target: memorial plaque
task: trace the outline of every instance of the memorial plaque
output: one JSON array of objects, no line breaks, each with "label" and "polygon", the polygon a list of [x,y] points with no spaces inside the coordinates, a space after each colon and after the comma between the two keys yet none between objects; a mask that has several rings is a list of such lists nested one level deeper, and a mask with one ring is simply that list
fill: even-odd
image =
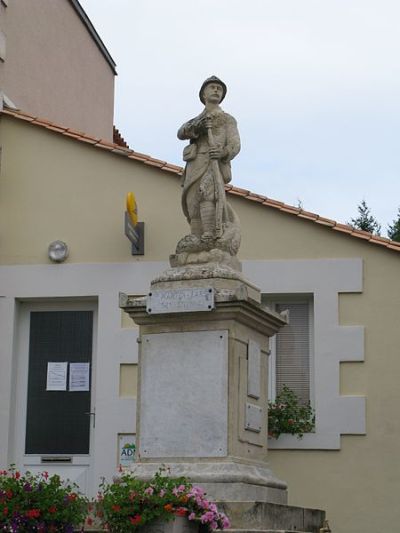
[{"label": "memorial plaque", "polygon": [[262,422],[263,412],[262,408],[258,406],[251,403],[246,403],[245,424],[245,429],[249,431],[253,431],[259,433],[262,428]]},{"label": "memorial plaque", "polygon": [[228,331],[224,330],[214,331],[180,332],[151,334],[142,336],[141,380],[140,387],[140,431],[139,456],[144,458],[193,457],[223,457],[227,456],[228,434]]},{"label": "memorial plaque", "polygon": [[214,289],[206,287],[199,287],[197,288],[189,288],[156,290],[149,292],[147,300],[147,311],[149,314],[172,313],[210,311],[215,308],[214,299]]}]

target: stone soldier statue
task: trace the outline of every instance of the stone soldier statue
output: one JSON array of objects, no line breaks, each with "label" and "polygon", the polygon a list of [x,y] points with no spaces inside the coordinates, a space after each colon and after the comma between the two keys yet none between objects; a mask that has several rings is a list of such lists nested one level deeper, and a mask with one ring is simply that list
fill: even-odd
[{"label": "stone soldier statue", "polygon": [[240,139],[235,118],[221,110],[219,105],[225,97],[227,90],[226,84],[215,75],[204,81],[200,89],[199,96],[205,108],[201,114],[182,125],[178,132],[178,138],[182,140],[190,139],[190,144],[184,148],[183,158],[186,163],[184,174],[182,201],[183,210],[191,229],[191,234],[178,243],[177,252],[199,252],[216,249],[224,250],[232,256],[236,254],[240,241],[239,223],[236,215],[226,200],[224,187],[231,179],[231,160],[240,152]]}]

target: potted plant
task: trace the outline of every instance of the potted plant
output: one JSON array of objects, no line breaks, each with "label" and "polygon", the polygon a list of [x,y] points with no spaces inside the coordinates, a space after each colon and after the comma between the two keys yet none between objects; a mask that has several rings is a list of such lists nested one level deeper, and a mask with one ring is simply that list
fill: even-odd
[{"label": "potted plant", "polygon": [[29,472],[22,474],[12,466],[7,470],[0,471],[0,531],[24,533],[31,533],[35,532],[72,533],[75,527],[83,523],[87,512],[87,499],[78,492],[76,485],[68,482],[63,483],[58,475],[49,476],[47,472],[35,475]]},{"label": "potted plant", "polygon": [[268,436],[277,440],[282,433],[297,435],[298,438],[302,438],[304,433],[312,432],[315,428],[315,413],[310,404],[302,405],[293,390],[284,385],[281,392],[277,395],[275,401],[268,402]]},{"label": "potted plant", "polygon": [[[113,533],[126,533],[141,528],[145,531],[166,531],[165,523],[178,520],[185,522],[185,530],[190,523],[193,530],[198,530],[200,526],[210,530],[227,528],[230,524],[228,519],[223,513],[219,512],[216,505],[207,499],[204,491],[199,487],[194,486],[185,478],[172,478],[166,475],[162,468],[151,480],[147,482],[135,478],[133,474],[127,473],[114,479],[112,483],[107,483],[104,479],[100,487],[97,504],[97,514],[101,519],[104,528],[109,530]],[[176,531],[181,528],[175,526],[172,531]]]}]

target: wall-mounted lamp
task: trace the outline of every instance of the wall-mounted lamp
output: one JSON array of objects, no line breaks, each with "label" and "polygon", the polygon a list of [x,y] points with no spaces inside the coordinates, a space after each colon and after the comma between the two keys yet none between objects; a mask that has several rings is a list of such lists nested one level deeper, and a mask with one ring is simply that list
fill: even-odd
[{"label": "wall-mounted lamp", "polygon": [[56,263],[60,263],[65,261],[68,257],[69,251],[68,247],[66,243],[60,240],[57,240],[50,243],[48,249],[48,256],[51,261]]}]

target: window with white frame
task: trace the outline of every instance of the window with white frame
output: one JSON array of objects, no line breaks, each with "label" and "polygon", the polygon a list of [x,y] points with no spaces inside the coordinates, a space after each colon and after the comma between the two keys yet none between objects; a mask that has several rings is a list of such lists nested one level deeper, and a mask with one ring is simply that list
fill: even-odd
[{"label": "window with white frame", "polygon": [[277,312],[288,311],[289,319],[289,324],[283,327],[271,340],[271,352],[269,364],[269,397],[272,401],[285,385],[294,391],[303,404],[313,403],[313,359],[312,355],[313,337],[313,302],[312,295],[264,295],[264,303]]}]

